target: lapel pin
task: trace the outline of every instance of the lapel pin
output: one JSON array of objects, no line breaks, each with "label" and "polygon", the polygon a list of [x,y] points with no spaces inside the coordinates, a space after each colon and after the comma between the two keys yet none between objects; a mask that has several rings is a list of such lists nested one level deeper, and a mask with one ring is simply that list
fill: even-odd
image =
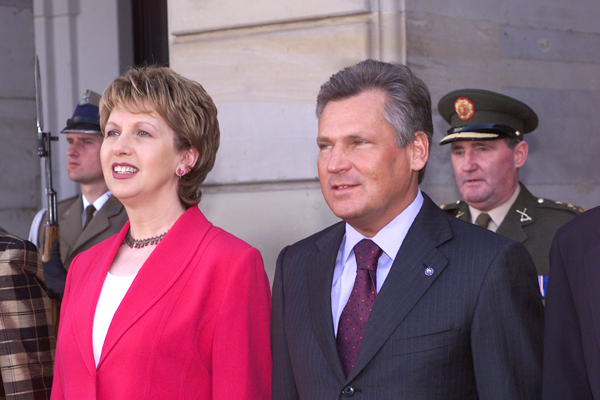
[{"label": "lapel pin", "polygon": [[430,276],[433,275],[434,271],[434,269],[429,267],[427,268],[426,268],[424,272],[426,276]]}]

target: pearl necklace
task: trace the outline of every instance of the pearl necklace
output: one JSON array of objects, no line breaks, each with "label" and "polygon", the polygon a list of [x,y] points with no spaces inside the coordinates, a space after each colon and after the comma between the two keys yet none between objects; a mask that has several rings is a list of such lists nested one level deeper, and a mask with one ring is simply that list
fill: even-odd
[{"label": "pearl necklace", "polygon": [[143,239],[135,239],[131,236],[131,232],[129,230],[123,242],[129,247],[133,249],[133,248],[137,249],[145,247],[149,245],[156,245],[163,239],[167,232],[157,236],[149,238]]}]

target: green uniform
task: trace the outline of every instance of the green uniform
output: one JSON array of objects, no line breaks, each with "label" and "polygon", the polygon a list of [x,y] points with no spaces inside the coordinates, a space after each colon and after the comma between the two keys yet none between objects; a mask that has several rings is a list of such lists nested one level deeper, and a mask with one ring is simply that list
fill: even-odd
[{"label": "green uniform", "polygon": [[[572,205],[533,196],[521,182],[520,184],[520,193],[495,233],[522,243],[527,248],[535,263],[538,275],[547,276],[549,272],[549,253],[553,238],[557,229],[585,210]],[[467,203],[463,201],[459,201],[453,204],[441,205],[442,209],[459,219],[471,222],[471,217]]]},{"label": "green uniform", "polygon": [[[122,204],[115,197],[110,196],[108,200],[96,214],[83,232],[82,227],[83,202],[80,194],[74,196],[58,202],[57,218],[60,230],[60,244],[61,260],[65,268],[68,269],[73,258],[79,253],[88,249],[120,231],[128,219],[127,214]],[[38,243],[43,244],[43,230],[40,228]],[[43,227],[47,220],[47,212],[46,217],[41,225]]]}]

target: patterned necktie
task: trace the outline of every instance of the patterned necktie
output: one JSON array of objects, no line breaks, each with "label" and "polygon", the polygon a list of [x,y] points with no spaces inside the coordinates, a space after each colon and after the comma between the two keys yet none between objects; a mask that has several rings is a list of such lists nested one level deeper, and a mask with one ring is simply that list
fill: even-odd
[{"label": "patterned necktie", "polygon": [[475,221],[475,225],[485,228],[487,228],[491,219],[490,215],[486,213],[482,213],[480,214],[479,214]]},{"label": "patterned necktie", "polygon": [[83,228],[84,229],[88,226],[90,222],[93,217],[95,211],[96,211],[95,207],[91,204],[87,206],[85,210],[85,220]]},{"label": "patterned necktie", "polygon": [[348,302],[341,315],[338,327],[337,341],[338,353],[346,375],[348,376],[354,365],[367,323],[369,315],[377,294],[376,287],[376,271],[378,259],[383,252],[372,240],[364,239],[354,247],[354,251],[357,265],[357,272],[355,282]]}]

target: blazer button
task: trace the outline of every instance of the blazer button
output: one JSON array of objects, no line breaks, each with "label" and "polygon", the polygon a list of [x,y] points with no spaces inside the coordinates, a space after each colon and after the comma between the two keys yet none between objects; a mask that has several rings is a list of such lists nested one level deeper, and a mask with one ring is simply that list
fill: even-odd
[{"label": "blazer button", "polygon": [[348,385],[349,386],[344,387],[341,392],[343,396],[347,397],[351,397],[354,395],[355,391],[355,390],[352,386]]}]

